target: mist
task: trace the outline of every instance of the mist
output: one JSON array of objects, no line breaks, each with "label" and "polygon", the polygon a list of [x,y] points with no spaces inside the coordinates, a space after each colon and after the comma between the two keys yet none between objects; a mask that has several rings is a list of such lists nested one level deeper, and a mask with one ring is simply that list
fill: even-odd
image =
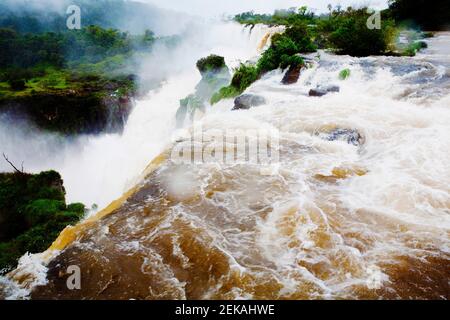
[{"label": "mist", "polygon": [[[66,20],[67,16],[66,11],[69,5],[76,5],[80,7],[81,11],[81,18],[82,26],[87,26],[93,24],[98,25],[104,28],[111,28],[118,29],[134,34],[141,34],[148,29],[160,36],[165,36],[177,34],[183,31],[191,18],[185,14],[182,14],[169,9],[162,9],[153,4],[134,1],[118,0],[9,0],[0,3],[0,13],[2,13],[0,20],[0,24],[8,26],[8,19],[7,15],[24,16],[28,16],[33,18],[34,28],[38,27],[38,30],[29,29],[23,30],[27,32],[50,31],[60,31],[66,29]],[[104,11],[104,5],[108,6],[109,10]],[[1,23],[4,18],[7,22]]]},{"label": "mist", "polygon": [[[52,169],[61,173],[67,193],[67,202],[81,202],[89,207],[95,204],[101,209],[120,196],[128,189],[134,186],[143,171],[153,158],[166,149],[170,147],[175,129],[175,114],[179,106],[179,100],[192,93],[201,77],[195,65],[198,59],[213,53],[224,56],[228,65],[234,67],[256,55],[257,42],[264,36],[254,31],[255,40],[251,43],[249,33],[236,23],[227,23],[219,21],[212,22],[202,19],[194,19],[179,36],[175,45],[164,42],[157,43],[148,54],[135,56],[131,64],[139,63],[138,76],[142,81],[153,84],[153,89],[137,101],[122,134],[83,135],[69,138],[58,134],[41,131],[25,119],[18,120],[6,115],[0,117],[0,155],[3,151],[13,163],[19,166],[23,163],[25,171],[33,173]],[[0,159],[0,171],[13,171],[7,162]]]}]

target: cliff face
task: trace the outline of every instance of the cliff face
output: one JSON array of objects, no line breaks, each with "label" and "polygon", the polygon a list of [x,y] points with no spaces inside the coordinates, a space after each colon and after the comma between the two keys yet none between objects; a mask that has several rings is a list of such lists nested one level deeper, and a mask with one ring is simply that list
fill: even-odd
[{"label": "cliff face", "polygon": [[133,106],[133,92],[126,91],[121,93],[121,87],[117,85],[111,85],[105,88],[90,88],[89,86],[78,90],[65,90],[41,92],[35,92],[30,94],[0,97],[0,112],[9,114],[14,117],[25,118],[30,120],[42,129],[68,134],[94,134],[104,132],[113,133],[122,131]]}]

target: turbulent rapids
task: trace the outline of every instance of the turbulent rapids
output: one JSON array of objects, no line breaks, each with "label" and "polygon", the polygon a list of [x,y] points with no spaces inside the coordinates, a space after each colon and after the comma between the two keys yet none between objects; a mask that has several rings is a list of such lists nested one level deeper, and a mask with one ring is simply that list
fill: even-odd
[{"label": "turbulent rapids", "polygon": [[[4,294],[17,297],[28,287],[32,299],[291,299],[404,298],[449,299],[450,176],[450,33],[441,33],[429,40],[429,48],[414,58],[386,57],[353,58],[320,52],[310,55],[311,67],[302,71],[299,82],[288,86],[280,84],[284,74],[280,71],[269,73],[247,90],[266,99],[266,104],[248,110],[232,111],[233,103],[228,99],[209,109],[197,123],[205,134],[217,130],[265,128],[279,133],[279,163],[270,167],[270,174],[261,174],[261,166],[249,163],[231,164],[207,163],[181,164],[171,161],[171,149],[189,136],[190,128],[176,133],[176,140],[153,161],[139,184],[111,206],[75,228],[66,230],[48,252],[38,257],[48,262],[44,267],[30,257],[23,257],[20,267],[1,282],[7,287]],[[81,290],[67,290],[67,267],[78,265],[82,275]],[[307,96],[310,89],[329,84],[339,86],[339,91],[320,97]],[[253,50],[248,58],[271,37],[256,29]],[[167,93],[163,87],[145,103],[164,103]],[[347,67],[352,75],[346,80],[339,80],[339,72]],[[169,80],[168,86],[187,79],[183,76]],[[184,94],[171,91],[175,102]]]}]

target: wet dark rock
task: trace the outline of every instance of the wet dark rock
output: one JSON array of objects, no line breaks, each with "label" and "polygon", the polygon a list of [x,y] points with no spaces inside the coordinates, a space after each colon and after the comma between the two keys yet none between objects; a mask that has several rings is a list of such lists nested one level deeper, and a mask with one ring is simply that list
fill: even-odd
[{"label": "wet dark rock", "polygon": [[234,104],[235,104],[233,110],[248,109],[265,104],[266,102],[264,98],[260,96],[251,94],[244,94],[239,96],[235,99]]},{"label": "wet dark rock", "polygon": [[335,92],[339,92],[340,90],[339,86],[332,85],[330,86],[320,86],[314,89],[311,89],[309,92],[309,96],[318,97],[324,96],[325,95],[329,93]]},{"label": "wet dark rock", "polygon": [[359,146],[363,144],[364,143],[364,139],[363,137],[357,130],[353,129],[346,129],[339,128],[326,132],[320,132],[316,133],[316,135],[325,140],[330,141],[344,141],[355,146]]},{"label": "wet dark rock", "polygon": [[285,74],[282,80],[282,84],[288,85],[293,84],[297,82],[300,76],[300,74],[302,67],[303,66],[300,65],[296,66],[291,66]]}]

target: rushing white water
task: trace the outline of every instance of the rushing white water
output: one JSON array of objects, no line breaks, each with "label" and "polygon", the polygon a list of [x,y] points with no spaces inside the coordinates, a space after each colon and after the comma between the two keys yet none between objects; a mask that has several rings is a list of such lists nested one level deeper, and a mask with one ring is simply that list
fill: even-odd
[{"label": "rushing white water", "polygon": [[[205,133],[230,129],[273,129],[280,134],[280,163],[271,174],[262,176],[259,165],[245,165],[207,163],[184,166],[166,162],[146,181],[146,185],[122,209],[96,224],[51,263],[51,282],[61,281],[57,276],[60,265],[75,263],[99,276],[84,283],[83,298],[135,298],[132,292],[124,293],[123,286],[135,281],[137,296],[151,298],[217,298],[228,299],[289,298],[449,298],[448,275],[450,220],[450,114],[449,33],[441,33],[429,41],[429,49],[414,58],[380,57],[356,58],[332,55],[322,52],[310,55],[312,67],[302,72],[298,83],[288,86],[280,84],[284,73],[278,70],[266,75],[247,90],[266,99],[265,105],[248,110],[232,111],[233,101],[226,100],[208,109],[204,117],[198,121]],[[174,114],[180,98],[191,92],[199,78],[193,67],[170,78],[166,84],[139,103],[132,115],[123,136],[104,137],[91,141],[85,152],[72,163],[69,171],[76,177],[79,162],[92,186],[76,180],[90,192],[94,192],[106,182],[115,181],[105,194],[119,196],[129,178],[138,174],[154,155],[170,144]],[[227,36],[209,46],[227,57],[229,63],[254,56],[262,32],[251,41],[234,25],[224,25],[213,31]],[[337,129],[360,133],[358,143],[325,138]],[[309,97],[308,90],[324,84],[339,86],[340,90],[321,97]],[[56,291],[51,285],[37,293],[37,297],[78,294]],[[103,280],[108,283],[115,279],[109,291],[98,293]],[[338,74],[345,68],[351,69],[348,80],[340,80]],[[103,172],[95,181],[88,175]],[[86,169],[93,160],[96,170]],[[248,46],[239,50],[240,40]],[[120,263],[127,265],[126,271],[120,268]]]},{"label": "rushing white water", "polygon": [[[230,67],[236,67],[239,63],[255,56],[258,52],[258,45],[268,28],[263,26],[258,26],[251,32],[236,23],[206,22],[193,23],[184,34],[181,44],[173,50],[157,47],[151,55],[142,62],[142,78],[152,78],[154,72],[161,73],[167,79],[160,87],[138,101],[127,123],[123,134],[113,134],[81,137],[69,142],[56,135],[43,133],[31,128],[29,124],[19,125],[0,119],[0,151],[5,153],[14,162],[19,164],[23,161],[26,170],[32,172],[54,169],[61,173],[67,193],[67,202],[82,202],[89,206],[95,203],[101,208],[120,196],[135,183],[137,178],[152,158],[161,152],[166,145],[170,143],[171,134],[175,126],[175,113],[179,105],[179,100],[193,92],[195,86],[200,79],[200,75],[194,66],[198,59],[213,53],[223,55]],[[3,160],[0,164],[0,170],[12,170]]]},{"label": "rushing white water", "polygon": [[[414,58],[373,57],[365,58],[338,57],[321,52],[310,56],[317,61],[314,67],[303,72],[298,83],[290,86],[281,85],[281,72],[273,72],[251,87],[248,91],[262,96],[267,100],[267,105],[246,111],[222,113],[216,108],[202,121],[206,131],[216,128],[259,128],[263,126],[272,126],[279,130],[282,141],[279,177],[259,178],[256,184],[239,177],[240,171],[234,170],[233,177],[246,186],[233,191],[224,206],[242,213],[242,201],[237,200],[247,188],[253,193],[256,185],[277,185],[277,180],[283,180],[285,191],[279,196],[274,186],[256,198],[266,204],[273,203],[274,209],[266,219],[259,220],[253,245],[259,248],[264,257],[276,266],[277,274],[284,275],[284,296],[294,295],[305,281],[313,281],[317,296],[341,295],[349,288],[358,284],[370,283],[374,278],[389,283],[389,278],[377,267],[395,264],[397,257],[443,256],[448,263],[450,222],[450,107],[450,77],[449,65],[450,35],[442,32],[429,42],[430,49]],[[314,133],[327,131],[331,128],[355,129],[363,136],[364,144],[359,147],[343,141],[324,141]],[[308,96],[309,89],[324,85],[338,85],[341,91],[318,98]],[[229,255],[242,257],[251,253],[242,250],[239,242]],[[344,81],[338,79],[339,71],[345,68],[351,69],[351,77]],[[344,178],[336,178],[335,168],[344,168],[353,173]],[[222,111],[229,110],[232,105],[228,101],[220,103]],[[307,266],[305,270],[292,268],[298,264]],[[325,269],[333,275],[321,276]],[[317,181],[318,175],[329,178]],[[294,281],[297,272],[300,280]],[[364,173],[355,174],[358,169]]]}]

